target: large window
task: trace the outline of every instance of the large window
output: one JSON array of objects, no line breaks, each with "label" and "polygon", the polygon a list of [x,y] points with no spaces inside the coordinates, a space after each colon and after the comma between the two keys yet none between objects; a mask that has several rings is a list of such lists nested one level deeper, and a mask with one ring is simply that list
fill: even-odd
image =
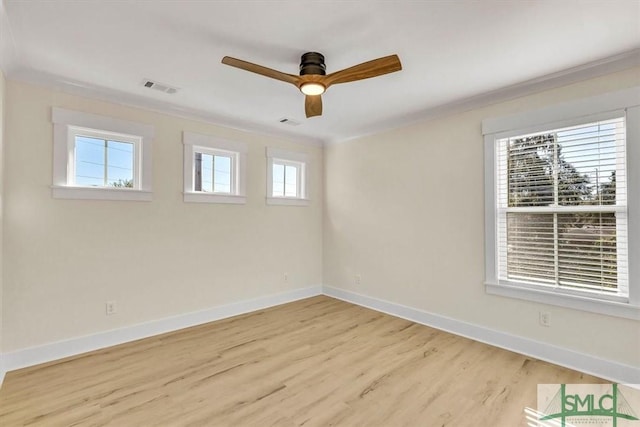
[{"label": "large window", "polygon": [[617,118],[498,140],[498,189],[499,199],[498,218],[499,270],[500,278],[556,288],[596,293],[600,296],[613,296],[628,297],[627,250],[627,231],[625,149],[625,117]]},{"label": "large window", "polygon": [[275,205],[286,205],[305,206],[309,204],[307,185],[308,163],[308,159],[306,154],[284,150],[269,148],[267,150],[267,203]]},{"label": "large window", "polygon": [[153,135],[153,128],[147,125],[129,122],[112,118],[57,108],[53,108],[54,136],[53,195],[56,198],[118,200],[151,200],[151,139]]},{"label": "large window", "polygon": [[[638,166],[638,150],[628,140],[639,136],[630,128],[637,125],[638,107],[628,105],[630,97],[618,94],[599,99],[617,99],[616,109],[598,111],[599,103],[586,101],[574,104],[592,114],[572,116],[576,109],[565,106],[484,123],[485,128],[514,127],[494,133],[485,132],[487,183],[487,219],[487,286],[489,292],[596,311],[619,314],[628,317],[638,317],[637,302],[637,280],[630,269],[630,260],[638,254],[630,250],[630,239],[637,239],[637,223],[630,224],[630,192],[638,183],[630,183],[628,165]],[[554,113],[556,122],[547,121]]]},{"label": "large window", "polygon": [[242,204],[246,202],[245,190],[246,160],[247,146],[243,143],[221,139],[216,137],[189,132],[184,132],[183,138],[184,148],[184,202],[190,202]]}]

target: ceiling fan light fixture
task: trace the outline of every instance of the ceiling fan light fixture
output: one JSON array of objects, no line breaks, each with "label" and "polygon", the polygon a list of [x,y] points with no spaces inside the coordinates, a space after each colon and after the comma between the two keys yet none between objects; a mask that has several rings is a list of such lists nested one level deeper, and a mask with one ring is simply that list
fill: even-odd
[{"label": "ceiling fan light fixture", "polygon": [[305,96],[305,113],[307,118],[322,115],[322,95],[328,87],[333,85],[367,79],[398,71],[403,69],[397,54],[379,58],[337,71],[327,75],[323,55],[316,52],[307,52],[301,56],[300,76],[286,73],[249,62],[226,56],[222,60],[223,64],[234,67],[270,78],[295,85]]},{"label": "ceiling fan light fixture", "polygon": [[308,82],[301,85],[300,90],[303,94],[307,95],[312,96],[320,95],[324,93],[326,89],[325,86],[319,83],[315,82]]}]

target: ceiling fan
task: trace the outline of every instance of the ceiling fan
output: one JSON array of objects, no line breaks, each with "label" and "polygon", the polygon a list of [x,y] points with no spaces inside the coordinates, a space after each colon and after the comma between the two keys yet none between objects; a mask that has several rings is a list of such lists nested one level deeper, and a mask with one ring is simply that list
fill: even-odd
[{"label": "ceiling fan", "polygon": [[231,66],[295,85],[305,96],[305,110],[307,118],[322,115],[322,102],[321,95],[332,85],[366,79],[402,70],[399,58],[396,54],[365,62],[327,75],[323,55],[316,52],[307,52],[301,56],[300,75],[288,74],[259,65],[227,56],[222,59],[222,63]]}]

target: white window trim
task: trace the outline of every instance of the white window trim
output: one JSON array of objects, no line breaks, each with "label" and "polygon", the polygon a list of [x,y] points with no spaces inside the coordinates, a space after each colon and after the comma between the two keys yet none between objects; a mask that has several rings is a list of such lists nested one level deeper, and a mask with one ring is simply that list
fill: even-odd
[{"label": "white window trim", "polygon": [[[633,88],[548,107],[540,110],[516,114],[506,117],[487,119],[483,121],[485,177],[485,288],[488,294],[520,299],[636,320],[640,320],[640,87]],[[626,129],[627,181],[629,296],[628,301],[623,302],[592,298],[584,294],[578,295],[535,287],[528,287],[509,281],[498,279],[496,258],[497,250],[496,232],[497,228],[496,159],[496,140],[504,137],[573,125],[577,122],[586,122],[591,118],[617,110],[626,111],[627,124]]]},{"label": "white window trim", "polygon": [[[267,161],[267,194],[266,201],[267,205],[300,206],[310,206],[309,191],[309,156],[303,153],[280,149],[267,147],[266,151]],[[274,162],[279,160],[285,163],[294,163],[301,166],[299,187],[300,197],[277,197],[272,196],[273,192],[273,167]]]},{"label": "white window trim", "polygon": [[[122,200],[137,201],[152,201],[152,167],[151,146],[154,135],[154,126],[122,120],[109,117],[53,107],[52,112],[52,120],[54,129],[53,142],[53,172],[52,197],[62,199]],[[93,131],[139,137],[141,142],[135,144],[136,148],[134,171],[134,189],[119,188],[73,186],[74,156],[75,139],[71,141],[78,128],[89,129]]]},{"label": "white window trim", "polygon": [[[246,204],[246,173],[248,145],[244,143],[228,140],[208,135],[184,131],[183,135],[184,153],[184,181],[183,198],[184,202],[205,203]],[[226,194],[194,191],[194,157],[196,152],[203,152],[218,155],[228,155],[232,157],[232,168],[234,176],[232,178],[232,194]]]}]

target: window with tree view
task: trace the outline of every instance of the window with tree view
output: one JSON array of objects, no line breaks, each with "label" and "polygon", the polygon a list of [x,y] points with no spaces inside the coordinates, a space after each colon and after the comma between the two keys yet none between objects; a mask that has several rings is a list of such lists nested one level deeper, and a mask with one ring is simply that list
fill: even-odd
[{"label": "window with tree view", "polygon": [[528,285],[550,287],[568,292],[624,296],[628,295],[626,181],[625,164],[625,119],[621,117],[497,140],[497,189],[498,203],[497,220],[498,272],[501,279]]}]

